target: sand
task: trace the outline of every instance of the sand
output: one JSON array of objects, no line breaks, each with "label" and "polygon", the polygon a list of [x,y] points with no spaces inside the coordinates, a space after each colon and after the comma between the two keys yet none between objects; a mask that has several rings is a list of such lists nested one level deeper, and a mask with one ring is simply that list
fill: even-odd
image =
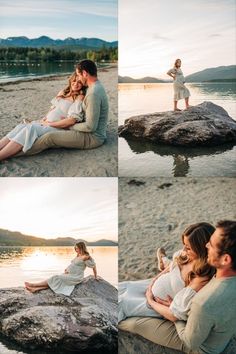
[{"label": "sand", "polygon": [[119,281],[143,279],[151,278],[157,274],[157,270],[155,257],[156,249],[161,246],[165,247],[167,254],[170,258],[175,251],[181,248],[181,234],[187,226],[195,222],[206,221],[214,224],[221,219],[236,219],[236,180],[232,178],[197,178],[142,178],[134,179],[146,183],[139,186],[132,184],[127,184],[132,178],[119,178]]},{"label": "sand", "polygon": [[[36,176],[46,177],[49,176],[59,177],[90,176],[117,176],[117,118],[118,114],[117,101],[117,79],[118,81],[117,67],[110,67],[112,68],[99,70],[98,76],[107,91],[110,109],[109,120],[107,131],[107,140],[104,145],[96,149],[90,150],[58,149],[53,149],[47,150],[37,155],[31,156],[16,157],[0,162],[0,176],[15,176],[19,177]],[[22,118],[37,119],[42,118],[47,112],[50,106],[50,101],[67,83],[67,75],[57,77],[45,78],[34,80],[0,85],[0,98],[1,102],[0,115],[0,139],[24,119]]]}]

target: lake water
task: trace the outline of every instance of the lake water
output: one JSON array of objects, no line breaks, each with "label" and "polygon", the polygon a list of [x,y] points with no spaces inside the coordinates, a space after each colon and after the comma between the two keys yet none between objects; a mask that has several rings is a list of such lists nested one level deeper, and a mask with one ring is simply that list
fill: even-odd
[{"label": "lake water", "polygon": [[[170,177],[193,176],[236,176],[236,147],[231,144],[228,144],[217,147],[191,148],[174,147],[163,145],[159,145],[148,142],[141,142],[131,139],[119,138],[119,176],[134,177],[144,177],[166,176]],[[123,124],[124,120],[132,116],[147,113],[161,112],[173,109],[173,87],[172,83],[161,83],[159,84],[119,84],[119,125]],[[223,107],[232,118],[236,120],[236,83],[189,83],[185,85],[191,90],[190,104],[196,105],[205,101],[210,101]],[[179,108],[184,109],[184,100],[179,101]]]},{"label": "lake water", "polygon": [[[34,282],[43,280],[53,275],[63,273],[65,268],[69,265],[71,261],[76,255],[73,247],[0,247],[0,288],[14,287],[23,286],[26,280]],[[99,276],[100,276],[116,287],[118,284],[118,247],[88,247],[91,256],[95,259]],[[22,349],[0,337],[0,354],[45,354],[45,351],[30,351]],[[85,276],[89,275],[93,273],[91,268],[86,268],[85,272]]]},{"label": "lake water", "polygon": [[69,74],[73,72],[75,67],[75,62],[55,62],[51,63],[43,62],[29,62],[31,63],[23,62],[0,62],[0,83],[17,81],[18,80],[32,79],[32,78],[45,76],[65,74]]}]

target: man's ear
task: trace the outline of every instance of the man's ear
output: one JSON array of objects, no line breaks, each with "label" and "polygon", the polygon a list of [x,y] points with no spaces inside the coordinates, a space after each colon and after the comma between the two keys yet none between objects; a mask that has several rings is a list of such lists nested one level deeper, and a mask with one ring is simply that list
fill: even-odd
[{"label": "man's ear", "polygon": [[82,72],[82,76],[85,78],[87,78],[88,74],[84,69]]},{"label": "man's ear", "polygon": [[232,259],[230,255],[228,254],[224,254],[222,257],[222,265],[226,266],[230,266],[232,263]]}]

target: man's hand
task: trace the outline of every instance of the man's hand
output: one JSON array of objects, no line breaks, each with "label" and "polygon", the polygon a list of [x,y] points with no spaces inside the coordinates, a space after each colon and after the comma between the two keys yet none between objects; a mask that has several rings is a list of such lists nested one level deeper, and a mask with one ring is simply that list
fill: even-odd
[{"label": "man's hand", "polygon": [[156,302],[168,307],[170,306],[173,300],[169,295],[168,295],[166,299],[162,299],[158,297],[156,297],[154,298]]},{"label": "man's hand", "polygon": [[151,304],[153,300],[153,295],[151,289],[152,288],[148,288],[146,291],[146,298],[149,305],[151,306]]},{"label": "man's hand", "polygon": [[50,126],[50,122],[49,122],[46,120],[43,119],[40,121],[41,125],[46,126]]}]

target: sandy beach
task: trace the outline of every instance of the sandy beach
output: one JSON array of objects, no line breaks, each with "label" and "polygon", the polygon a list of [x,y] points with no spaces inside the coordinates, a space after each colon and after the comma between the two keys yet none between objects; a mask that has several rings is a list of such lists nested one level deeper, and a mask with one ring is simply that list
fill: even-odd
[{"label": "sandy beach", "polygon": [[221,219],[236,219],[236,199],[235,197],[236,183],[235,179],[229,178],[169,178],[140,178],[134,180],[146,183],[139,186],[129,182],[132,178],[120,178],[119,183],[119,281],[145,279],[150,278],[157,274],[157,270],[155,257],[157,248],[162,246],[166,249],[168,257],[172,256],[173,252],[181,248],[181,234],[188,225],[196,222],[205,221],[212,223],[214,225]]},{"label": "sandy beach", "polygon": [[[109,121],[107,129],[107,140],[104,145],[96,149],[90,150],[60,149],[53,149],[47,150],[37,155],[24,157],[18,157],[9,159],[0,163],[0,176],[8,176],[27,177],[31,176],[46,177],[55,177],[98,176],[102,177],[107,176],[117,176],[117,118],[118,114],[117,103],[117,78],[118,80],[117,67],[112,66],[108,69],[103,69],[99,70],[98,75],[106,90],[109,102]],[[58,77],[44,78],[28,81],[5,84],[0,84],[0,98],[1,102],[0,115],[0,139],[24,119],[22,118],[37,119],[44,117],[50,107],[50,101],[62,88],[66,86],[68,75]]]}]

